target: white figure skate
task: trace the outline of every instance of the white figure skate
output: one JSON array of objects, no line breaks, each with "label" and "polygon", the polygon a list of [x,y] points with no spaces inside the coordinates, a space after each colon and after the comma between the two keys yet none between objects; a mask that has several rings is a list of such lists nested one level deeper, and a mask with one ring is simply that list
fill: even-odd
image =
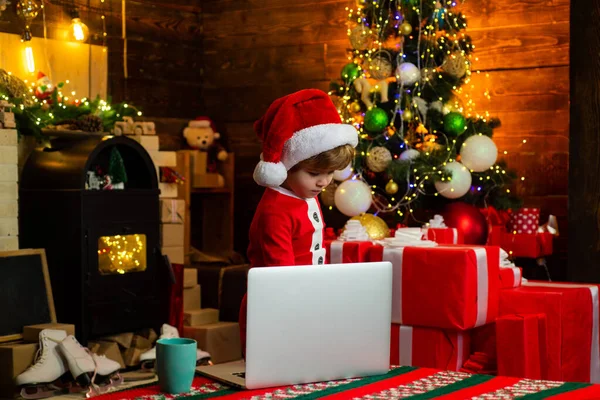
[{"label": "white figure skate", "polygon": [[86,397],[92,397],[99,394],[107,392],[110,388],[122,383],[122,378],[118,372],[120,365],[116,362],[105,357],[95,355],[81,345],[74,336],[69,335],[57,346],[63,356],[73,377],[82,390],[87,390]]},{"label": "white figure skate", "polygon": [[25,371],[15,378],[15,382],[17,386],[22,387],[21,392],[21,396],[26,399],[40,399],[70,392],[68,386],[63,385],[58,382],[59,378],[67,372],[67,365],[59,352],[57,347],[67,336],[66,332],[62,330],[57,330],[45,329],[40,332],[39,337],[39,347],[34,364]]},{"label": "white figure skate", "polygon": [[[150,370],[154,368],[156,357],[156,345],[153,348],[145,352],[140,355],[140,360],[143,369]],[[161,334],[159,339],[168,338],[180,338],[177,328],[167,324],[163,324],[161,328]],[[210,359],[210,355],[208,352],[197,349],[197,364],[202,365],[211,363]]]}]

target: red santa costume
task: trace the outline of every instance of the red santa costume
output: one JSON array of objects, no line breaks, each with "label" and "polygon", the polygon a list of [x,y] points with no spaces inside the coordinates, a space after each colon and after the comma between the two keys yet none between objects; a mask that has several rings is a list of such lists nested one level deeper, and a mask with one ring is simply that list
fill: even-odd
[{"label": "red santa costume", "polygon": [[[358,136],[356,129],[351,125],[343,124],[337,110],[325,92],[309,88],[275,100],[264,116],[254,124],[254,129],[263,144],[261,158],[254,172],[254,179],[259,185],[267,187],[256,210],[250,229],[249,238],[248,257],[252,267],[323,264],[325,259],[325,250],[323,246],[323,218],[317,198],[300,198],[294,193],[281,187],[287,177],[287,171],[300,162],[324,152],[346,144],[357,146]],[[246,320],[246,297],[243,298],[240,311],[240,330],[243,350],[245,348]]]}]

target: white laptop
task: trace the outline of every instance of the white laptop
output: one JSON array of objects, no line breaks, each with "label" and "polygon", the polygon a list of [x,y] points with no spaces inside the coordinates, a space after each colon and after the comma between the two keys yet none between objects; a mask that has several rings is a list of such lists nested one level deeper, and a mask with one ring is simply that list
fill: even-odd
[{"label": "white laptop", "polygon": [[316,382],[384,374],[389,371],[392,283],[392,267],[390,262],[254,268],[249,271],[248,280],[247,337],[246,361],[198,367],[197,372],[236,387],[251,389]]}]

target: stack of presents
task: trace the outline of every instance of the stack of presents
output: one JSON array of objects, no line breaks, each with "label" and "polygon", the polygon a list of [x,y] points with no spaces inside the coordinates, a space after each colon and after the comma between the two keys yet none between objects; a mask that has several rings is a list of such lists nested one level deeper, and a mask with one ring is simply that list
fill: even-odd
[{"label": "stack of presents", "polygon": [[19,249],[18,236],[18,149],[18,135],[16,129],[0,129],[0,251],[10,251]]},{"label": "stack of presents", "polygon": [[[508,253],[496,245],[463,245],[460,232],[452,228],[401,228],[395,231],[394,236],[380,241],[365,241],[359,227],[349,224],[341,236],[334,240],[325,240],[331,263],[391,261],[393,269],[391,364],[436,368],[448,370],[538,379],[600,383],[600,353],[598,285],[553,283],[528,281],[522,278],[521,270],[508,261]],[[536,228],[527,240],[538,248]],[[515,237],[515,241],[523,250],[527,247]],[[506,237],[516,234],[507,232]]]},{"label": "stack of presents", "polygon": [[159,151],[159,137],[155,134],[147,135],[126,135],[130,138],[137,141],[149,154],[155,166],[159,183],[161,207],[161,250],[163,255],[168,255],[171,263],[184,264],[184,228],[185,204],[184,200],[178,199],[178,183],[174,182],[165,182],[162,178],[162,172],[164,168],[173,169],[177,167],[177,152],[173,151]]},{"label": "stack of presents", "polygon": [[[198,268],[184,268],[184,275],[183,303],[184,309],[184,326],[182,336],[196,340],[199,348],[210,353],[212,362],[216,364],[242,359],[239,326],[237,319],[226,321],[221,320],[218,304],[210,303],[203,308],[202,293],[202,286],[198,282]],[[225,271],[217,268],[220,273]],[[206,287],[210,287],[208,282]]]}]

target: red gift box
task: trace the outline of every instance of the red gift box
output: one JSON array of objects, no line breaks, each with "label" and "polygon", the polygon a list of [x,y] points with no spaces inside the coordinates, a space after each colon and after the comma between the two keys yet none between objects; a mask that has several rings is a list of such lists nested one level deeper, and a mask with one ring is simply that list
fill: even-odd
[{"label": "red gift box", "polygon": [[588,382],[596,383],[600,382],[600,340],[598,320],[599,310],[597,285],[550,283],[529,281],[518,288],[500,291],[499,311],[501,316],[516,314],[545,314],[547,319],[547,370],[542,372],[542,379]]},{"label": "red gift box", "polygon": [[539,225],[540,213],[539,208],[522,208],[517,212],[512,215],[509,224],[509,231],[513,233],[522,234],[532,234],[536,233]]},{"label": "red gift box", "polygon": [[392,322],[406,325],[448,329],[465,330],[494,321],[498,311],[499,273],[499,248],[491,246],[481,247],[461,246],[415,247],[384,247],[376,245],[369,250],[370,261],[391,261],[393,266]]},{"label": "red gift box", "polygon": [[368,261],[368,251],[373,245],[373,243],[369,241],[344,241],[334,240],[336,241],[325,242],[326,252],[326,263],[330,264],[349,263],[364,262]]},{"label": "red gift box", "polygon": [[462,232],[460,232],[455,228],[428,228],[424,230],[424,235],[427,240],[433,241],[439,244],[463,244],[464,242]]},{"label": "red gift box", "polygon": [[517,267],[500,267],[500,285],[501,289],[520,287],[522,280],[522,269]]},{"label": "red gift box", "polygon": [[392,324],[391,331],[390,365],[413,366],[446,370],[458,371],[470,354],[470,337],[468,332],[452,331],[433,328],[415,327],[396,324]]},{"label": "red gift box", "polygon": [[498,375],[534,379],[542,379],[545,374],[547,345],[546,340],[546,314],[518,314],[501,317],[496,320],[496,335]]},{"label": "red gift box", "polygon": [[507,251],[512,257],[536,258],[552,254],[553,250],[553,235],[548,232],[541,233],[525,234],[503,233],[501,237],[501,247]]}]

